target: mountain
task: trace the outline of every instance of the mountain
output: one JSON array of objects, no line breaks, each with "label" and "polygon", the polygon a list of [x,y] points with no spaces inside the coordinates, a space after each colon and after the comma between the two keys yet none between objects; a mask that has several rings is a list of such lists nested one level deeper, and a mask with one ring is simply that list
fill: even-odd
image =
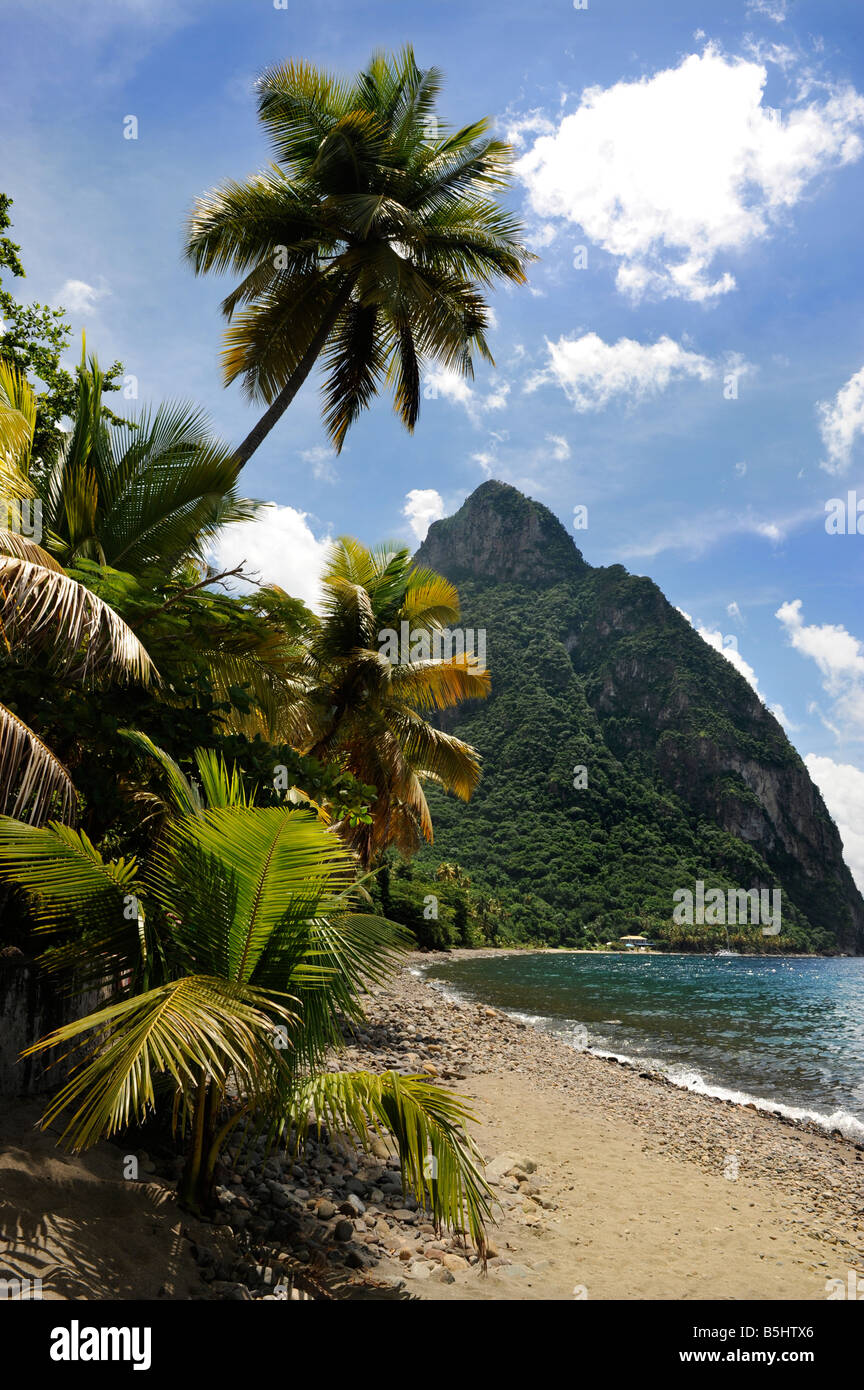
[{"label": "mountain", "polygon": [[[843,860],[840,837],[819,793],[776,719],[726,658],[705,643],[650,579],[629,574],[622,566],[591,567],[551,511],[506,484],[490,480],[477,489],[454,516],[434,523],[415,558],[459,584],[464,628],[484,629],[493,694],[442,716],[442,726],[474,745],[483,756],[483,781],[468,805],[431,791],[435,844],[421,853],[419,867],[454,861],[506,906],[511,934],[565,943],[645,930],[691,947],[700,931],[673,930],[673,893],[702,881],[706,888],[781,889],[783,931],[770,948],[864,951],[864,903]],[[735,934],[743,945],[762,950],[761,928]],[[725,928],[712,930],[722,945]]]}]

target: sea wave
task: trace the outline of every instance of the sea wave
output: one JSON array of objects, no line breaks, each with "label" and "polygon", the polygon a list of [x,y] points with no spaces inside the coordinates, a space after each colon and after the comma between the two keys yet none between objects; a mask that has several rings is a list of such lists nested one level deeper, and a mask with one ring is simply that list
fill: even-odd
[{"label": "sea wave", "polygon": [[[654,1074],[677,1087],[743,1107],[752,1106],[760,1111],[779,1115],[797,1124],[811,1123],[827,1133],[838,1131],[847,1139],[857,1143],[864,1143],[864,1124],[857,1117],[842,1109],[829,1113],[793,1105],[708,1081],[696,1068],[682,1064],[667,1063],[663,1059],[621,1053],[589,1041],[586,1026],[575,1019],[563,1020],[496,1006],[497,1011],[527,1025],[552,1034],[567,1045],[602,1059]],[[427,983],[453,1003],[472,1004],[483,1002],[440,979],[426,979]],[[425,977],[428,966],[410,972],[421,977]]]}]

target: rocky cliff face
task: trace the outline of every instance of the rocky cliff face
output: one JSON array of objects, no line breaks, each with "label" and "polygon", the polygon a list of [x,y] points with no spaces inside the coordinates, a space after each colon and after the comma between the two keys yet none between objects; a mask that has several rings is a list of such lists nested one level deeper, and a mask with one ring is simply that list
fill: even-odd
[{"label": "rocky cliff face", "polygon": [[[650,580],[629,575],[621,566],[589,567],[561,524],[546,508],[504,484],[489,481],[476,490],[456,515],[433,525],[416,559],[459,583],[466,626],[485,627],[493,693],[488,701],[462,709],[446,726],[478,747],[484,759],[484,780],[470,805],[458,809],[436,802],[439,856],[465,862],[482,842],[487,863],[471,866],[495,883],[525,890],[552,914],[581,931],[592,918],[609,925],[601,907],[605,894],[625,916],[668,912],[670,885],[691,870],[740,887],[779,885],[804,938],[812,927],[811,944],[864,952],[864,903],[843,860],[840,838],[817,789],[777,721],[727,660],[705,643]],[[600,851],[601,835],[616,842],[617,867],[607,863]],[[577,764],[587,766],[588,790],[574,790],[571,773]],[[550,855],[558,848],[558,874],[549,873]]]},{"label": "rocky cliff face", "polygon": [[453,517],[433,523],[418,554],[418,561],[456,581],[468,579],[507,582],[546,587],[559,580],[579,577],[590,569],[560,522],[547,508],[525,497],[511,486],[491,480],[476,489]]}]

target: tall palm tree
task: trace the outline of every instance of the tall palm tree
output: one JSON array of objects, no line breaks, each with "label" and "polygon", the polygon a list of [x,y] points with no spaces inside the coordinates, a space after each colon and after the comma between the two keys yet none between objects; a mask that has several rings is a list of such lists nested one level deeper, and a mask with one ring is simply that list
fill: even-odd
[{"label": "tall palm tree", "polygon": [[81,834],[61,825],[40,829],[0,816],[0,877],[30,895],[36,927],[54,942],[42,959],[46,969],[77,973],[78,984],[114,985],[109,1004],[40,1040],[29,1053],[72,1044],[72,1071],[45,1113],[44,1125],[70,1112],[62,1139],[77,1151],[147,1116],[157,1104],[157,1086],[163,1085],[189,1136],[181,1196],[194,1208],[207,1202],[220,1149],[236,1124],[249,1123],[276,1139],[307,1128],[309,1112],[366,1142],[384,1130],[396,1140],[405,1179],[431,1208],[436,1219],[468,1228],[480,1244],[491,1195],[476,1167],[460,1100],[418,1076],[321,1071],[326,1052],[341,1045],[340,1016],[361,1019],[360,991],[391,971],[411,942],[402,928],[357,909],[356,861],[311,812],[290,807],[258,807],[236,771],[206,749],[196,752],[200,789],[163,752],[138,734],[137,743],[160,761],[167,775],[173,814],[144,866],[132,860],[108,860]]},{"label": "tall palm tree", "polygon": [[456,586],[434,572],[415,566],[407,547],[384,545],[372,550],[345,536],[333,545],[323,575],[323,615],[309,638],[304,693],[285,711],[296,746],[326,761],[339,760],[361,781],[378,788],[370,824],[356,826],[350,839],[368,866],[389,843],[410,852],[422,837],[433,840],[431,820],[422,784],[433,780],[467,801],[480,776],[479,757],[469,745],[431,724],[424,716],[488,694],[491,679],[471,655],[432,657],[394,663],[385,652],[379,635],[386,630],[400,633],[403,622],[422,650],[424,633],[431,639],[460,617]]},{"label": "tall palm tree", "polygon": [[[0,666],[38,661],[44,669],[60,670],[69,678],[90,683],[105,678],[149,683],[156,676],[150,658],[137,637],[112,608],[88,588],[66,575],[55,558],[32,536],[23,535],[17,523],[18,506],[38,499],[27,470],[36,417],[35,397],[22,373],[0,360]],[[76,795],[67,769],[31,728],[7,706],[0,703],[0,810],[39,823],[51,815],[61,820],[72,820],[76,808]]]},{"label": "tall palm tree", "polygon": [[420,69],[409,46],[395,58],[377,54],[353,81],[345,82],[304,62],[287,62],[267,69],[258,82],[258,114],[274,149],[275,164],[243,182],[226,182],[197,201],[187,224],[186,254],[197,272],[233,272],[243,278],[222,304],[228,323],[223,360],[226,385],[241,377],[248,397],[270,406],[237,451],[238,460],[246,463],[288,407],[320,357],[324,361],[324,418],[336,451],[341,450],[348,429],[386,381],[393,390],[396,412],[410,431],[419,417],[422,367],[432,361],[471,377],[475,354],[493,363],[486,336],[490,315],[483,291],[498,280],[523,283],[529,254],[521,243],[521,224],[501,207],[495,196],[508,182],[512,151],[490,135],[487,118],[448,133],[434,115],[442,79],[438,69]]}]

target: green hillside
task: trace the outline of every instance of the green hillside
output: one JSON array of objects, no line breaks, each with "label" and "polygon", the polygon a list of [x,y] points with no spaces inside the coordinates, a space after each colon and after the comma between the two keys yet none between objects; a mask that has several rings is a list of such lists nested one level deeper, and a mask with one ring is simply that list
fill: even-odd
[{"label": "green hillside", "polygon": [[[500,936],[559,944],[587,944],[641,931],[688,950],[726,944],[724,927],[673,924],[673,893],[702,879],[708,888],[781,888],[782,934],[765,938],[759,927],[729,928],[733,943],[745,949],[861,950],[864,943],[864,906],[842,858],[839,836],[808,773],[777,721],[726,659],[706,644],[652,583],[621,568],[591,569],[553,514],[506,485],[488,482],[470,497],[456,516],[434,524],[417,558],[459,582],[464,627],[485,628],[493,695],[458,710],[445,726],[478,748],[485,762],[482,783],[469,804],[430,792],[436,842],[409,867],[396,868],[385,886],[420,935],[443,941]],[[459,865],[471,888],[433,876],[441,863]],[[438,896],[438,919],[421,914],[429,893]]]}]

